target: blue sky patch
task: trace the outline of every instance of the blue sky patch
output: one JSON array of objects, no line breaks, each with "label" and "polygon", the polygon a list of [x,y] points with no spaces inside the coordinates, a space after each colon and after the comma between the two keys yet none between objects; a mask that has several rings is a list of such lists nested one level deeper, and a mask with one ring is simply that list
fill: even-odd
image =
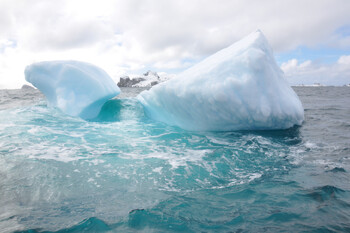
[{"label": "blue sky patch", "polygon": [[311,60],[318,63],[323,63],[328,64],[336,62],[339,58],[341,56],[346,55],[350,55],[350,49],[339,49],[326,47],[314,48],[309,48],[305,46],[300,46],[294,50],[275,54],[277,62],[280,65],[285,62],[292,59],[296,59],[301,63],[308,60]]}]

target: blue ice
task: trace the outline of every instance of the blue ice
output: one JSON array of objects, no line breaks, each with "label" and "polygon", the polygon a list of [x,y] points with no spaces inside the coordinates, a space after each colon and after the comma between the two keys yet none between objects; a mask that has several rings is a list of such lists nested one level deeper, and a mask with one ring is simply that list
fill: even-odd
[{"label": "blue ice", "polygon": [[91,119],[96,117],[99,113],[103,105],[107,100],[112,98],[120,93],[120,89],[105,71],[98,67],[88,63],[77,61],[44,61],[46,62],[35,63],[25,68],[25,77],[27,81],[31,83],[37,88],[46,96],[49,106],[57,107],[67,114],[74,116],[78,116],[84,119]]},{"label": "blue ice", "polygon": [[276,63],[272,50],[262,32],[258,30],[230,46],[214,54],[197,64],[181,73],[176,77],[139,94],[138,99],[142,104],[147,115],[155,120],[180,127],[187,130],[204,131],[258,130],[283,129],[302,124],[304,117],[304,112],[301,102],[296,94],[286,81],[283,73]]}]

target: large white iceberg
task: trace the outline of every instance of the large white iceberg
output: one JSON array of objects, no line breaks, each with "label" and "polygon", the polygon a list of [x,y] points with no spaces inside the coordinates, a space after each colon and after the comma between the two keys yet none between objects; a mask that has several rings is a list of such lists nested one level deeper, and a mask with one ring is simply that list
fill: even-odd
[{"label": "large white iceberg", "polygon": [[258,30],[232,45],[218,52],[180,74],[176,77],[139,94],[138,99],[142,104],[147,115],[154,119],[189,130],[206,131],[255,130],[270,129],[283,129],[302,124],[304,117],[304,112],[301,102],[296,94],[286,81],[283,73],[276,63],[271,49],[264,35]]},{"label": "large white iceberg", "polygon": [[88,63],[76,61],[44,61],[46,62],[35,63],[25,68],[25,77],[27,81],[31,83],[36,87],[46,96],[49,105],[60,108],[64,112],[73,116],[78,116],[84,119],[91,119],[96,117],[100,111],[102,106],[108,99],[112,98],[120,93],[120,89],[105,71],[100,68]]}]

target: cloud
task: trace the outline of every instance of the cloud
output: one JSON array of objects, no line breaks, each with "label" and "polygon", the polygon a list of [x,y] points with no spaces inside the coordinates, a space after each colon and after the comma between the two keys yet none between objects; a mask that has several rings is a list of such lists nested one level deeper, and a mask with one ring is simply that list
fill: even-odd
[{"label": "cloud", "polygon": [[343,55],[345,56],[341,56],[338,60],[338,63],[342,65],[349,66],[350,64],[350,55]]},{"label": "cloud", "polygon": [[36,52],[43,50],[58,50],[83,47],[93,44],[109,37],[113,36],[114,32],[112,26],[94,17],[80,15],[76,15],[68,11],[68,2],[62,1],[49,1],[39,0],[35,1],[31,0],[25,1],[5,1],[6,3],[0,10],[0,15],[7,15],[6,20],[9,24],[8,28],[2,31],[5,37],[15,39],[18,43],[22,45],[22,49],[27,49]]},{"label": "cloud", "polygon": [[209,1],[189,1],[180,0],[176,1],[130,1],[126,4],[118,5],[117,11],[113,17],[118,26],[130,37],[142,38],[144,49],[162,49],[168,46],[177,46],[182,49],[186,49],[197,55],[208,55],[228,45],[258,28],[264,32],[277,52],[295,48],[300,44],[312,46],[319,43],[334,43],[328,41],[330,36],[334,33],[336,29],[342,26],[350,20],[350,15],[346,12],[350,11],[350,1],[309,1],[305,2],[287,1],[250,1],[246,2],[226,0],[220,1],[220,3]]},{"label": "cloud", "polygon": [[309,60],[299,64],[298,59],[292,59],[282,64],[281,68],[284,72],[288,81],[293,85],[311,85],[317,83],[325,85],[343,85],[350,84],[350,55],[342,55],[336,62],[332,64],[321,64],[315,63]]},{"label": "cloud", "polygon": [[151,68],[155,68],[159,71],[170,69],[180,70],[229,45],[255,30],[259,28],[263,31],[276,53],[293,49],[299,46],[327,46],[345,49],[350,49],[350,36],[347,32],[348,22],[350,22],[350,1],[342,0],[276,1],[272,0],[262,1],[257,0],[241,1],[223,0],[219,2],[208,0],[195,0],[191,1],[179,0],[110,0],[98,1],[76,0],[48,1],[44,0],[1,0],[0,5],[0,41],[10,41],[14,43],[2,43],[0,47],[0,75],[0,86],[11,86],[6,83],[16,83],[19,78],[8,79],[10,75],[20,75],[22,81],[24,65],[35,61],[55,59],[75,59],[90,62],[100,66],[113,76],[117,76],[123,72],[133,72]]}]

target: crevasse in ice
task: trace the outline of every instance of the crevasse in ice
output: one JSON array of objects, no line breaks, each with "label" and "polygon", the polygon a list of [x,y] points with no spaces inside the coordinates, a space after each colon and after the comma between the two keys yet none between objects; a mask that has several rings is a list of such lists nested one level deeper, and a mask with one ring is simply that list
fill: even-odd
[{"label": "crevasse in ice", "polygon": [[142,104],[147,115],[154,119],[189,130],[210,131],[251,130],[274,129],[283,129],[302,124],[304,117],[304,112],[301,102],[296,94],[286,81],[283,73],[276,63],[271,49],[262,32],[258,30],[230,46],[216,53],[181,73],[176,77],[139,94],[138,99]]},{"label": "crevasse in ice", "polygon": [[31,83],[41,91],[45,95],[50,106],[57,107],[67,114],[74,116],[78,116],[84,119],[91,119],[97,116],[103,105],[108,99],[112,98],[120,93],[120,89],[105,71],[100,68],[88,63],[77,61],[47,61],[43,62],[35,63],[25,68],[25,77],[27,81]]}]

